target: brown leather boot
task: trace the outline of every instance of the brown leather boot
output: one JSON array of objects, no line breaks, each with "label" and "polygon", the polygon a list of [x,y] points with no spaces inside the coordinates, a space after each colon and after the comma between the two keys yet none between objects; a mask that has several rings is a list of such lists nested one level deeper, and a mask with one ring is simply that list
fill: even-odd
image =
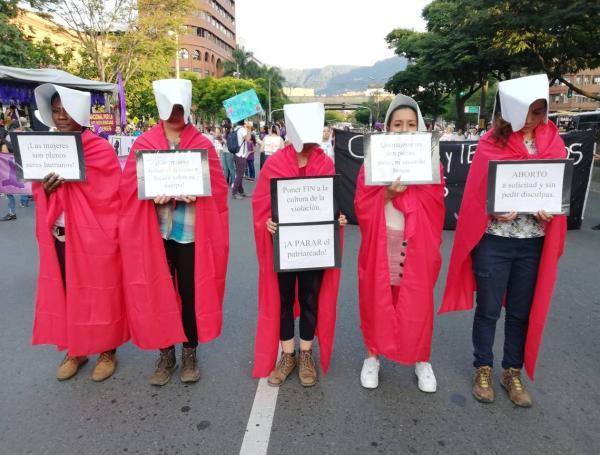
[{"label": "brown leather boot", "polygon": [[185,383],[190,383],[197,382],[200,378],[200,373],[197,360],[196,353],[196,348],[187,348],[183,347],[182,352],[181,360],[182,366],[180,372],[180,380]]},{"label": "brown leather boot", "polygon": [[115,351],[108,351],[100,354],[98,358],[94,369],[92,375],[92,380],[98,382],[104,381],[109,378],[115,372],[117,364],[116,353]]},{"label": "brown leather boot", "polygon": [[483,403],[494,403],[495,395],[492,383],[492,368],[488,366],[482,366],[475,369],[474,380],[472,393],[476,400]]},{"label": "brown leather boot", "polygon": [[177,366],[176,362],[175,347],[164,349],[160,349],[160,356],[156,363],[156,367],[154,372],[149,381],[150,385],[162,386],[168,383]]},{"label": "brown leather boot", "polygon": [[525,389],[521,379],[521,369],[509,368],[504,370],[501,379],[501,384],[508,393],[511,400],[514,404],[520,407],[532,407],[532,399],[529,393]]},{"label": "brown leather boot", "polygon": [[271,373],[268,379],[268,384],[272,386],[277,387],[284,383],[288,376],[292,373],[296,366],[296,358],[294,354],[288,353],[283,352],[279,361],[275,369]]},{"label": "brown leather boot", "polygon": [[307,350],[305,351],[300,351],[299,368],[299,378],[302,386],[307,387],[314,386],[317,382],[317,374],[315,365],[314,360],[312,356],[312,350]]},{"label": "brown leather boot", "polygon": [[83,356],[77,357],[70,357],[66,355],[59,367],[56,374],[56,380],[63,381],[69,379],[76,375],[79,369],[88,361],[87,357]]}]

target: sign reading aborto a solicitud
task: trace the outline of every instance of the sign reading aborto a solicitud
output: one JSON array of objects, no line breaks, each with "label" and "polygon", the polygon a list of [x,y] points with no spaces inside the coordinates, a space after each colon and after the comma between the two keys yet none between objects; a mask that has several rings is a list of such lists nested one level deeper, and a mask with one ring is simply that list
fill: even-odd
[{"label": "sign reading aborto a solicitud", "polygon": [[338,175],[327,176],[271,179],[271,196],[272,218],[278,226],[274,236],[274,264],[276,272],[301,271],[337,268],[341,267],[340,236],[340,228],[337,220],[339,211],[336,198]]},{"label": "sign reading aborto a solicitud", "polygon": [[85,181],[85,167],[81,132],[57,132],[53,133],[43,132],[11,132],[11,142],[14,146],[14,152],[18,178],[23,181],[42,181],[51,171],[59,175],[66,181]]},{"label": "sign reading aborto a solicitud", "polygon": [[525,214],[534,214],[543,209],[550,214],[569,214],[572,176],[573,172],[573,160],[567,159],[557,160],[520,160],[490,161],[488,169],[488,181],[487,204],[488,213],[495,214],[514,212]]},{"label": "sign reading aborto a solicitud", "polygon": [[208,151],[204,149],[196,149],[192,150],[136,150],[136,166],[138,182],[138,200],[153,199],[160,196],[176,197],[181,196],[194,196],[199,197],[211,195],[211,188],[208,158]]},{"label": "sign reading aborto a solicitud", "polygon": [[365,134],[364,139],[365,165],[365,184],[374,186],[389,185],[399,179],[403,185],[416,185],[440,183],[439,154],[439,141],[441,136],[440,132],[409,132],[405,133]]}]

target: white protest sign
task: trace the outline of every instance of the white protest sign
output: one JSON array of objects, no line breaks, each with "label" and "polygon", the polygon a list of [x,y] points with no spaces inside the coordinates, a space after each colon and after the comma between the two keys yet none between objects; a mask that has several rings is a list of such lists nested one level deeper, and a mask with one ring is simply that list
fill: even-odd
[{"label": "white protest sign", "polygon": [[140,199],[152,199],[158,196],[210,196],[210,185],[208,169],[207,150],[190,150],[188,151],[163,151],[159,152],[137,151],[138,195]]},{"label": "white protest sign", "polygon": [[536,213],[541,210],[555,214],[564,213],[565,205],[565,195],[568,202],[569,198],[564,192],[569,188],[564,188],[565,172],[568,165],[573,163],[565,160],[546,162],[540,161],[530,162],[526,161],[516,162],[490,162],[492,172],[489,179],[488,198],[488,212],[493,213],[506,213],[510,212],[527,213]]},{"label": "white protest sign", "polygon": [[130,152],[131,148],[137,137],[133,136],[129,136],[111,135],[108,139],[111,144],[115,150],[118,156],[128,156]]},{"label": "white protest sign", "polygon": [[440,179],[439,172],[439,147],[432,147],[432,144],[439,144],[439,141],[432,142],[432,133],[411,133],[409,134],[375,134],[365,135],[365,161],[366,185],[388,185],[399,179],[404,184],[422,184],[439,183]]},{"label": "white protest sign", "polygon": [[334,177],[320,178],[284,179],[277,179],[277,199],[278,223],[311,223],[327,221],[332,221],[334,217]]},{"label": "white protest sign", "polygon": [[278,136],[274,136],[268,135],[263,138],[263,150],[265,155],[269,155],[273,154],[278,150],[279,150],[282,144],[282,139]]},{"label": "white protest sign", "polygon": [[40,181],[51,172],[58,174],[66,181],[79,181],[85,179],[85,173],[83,159],[83,151],[81,143],[80,133],[27,133],[11,133],[11,141],[16,144],[15,155],[19,177],[24,180]]},{"label": "white protest sign", "polygon": [[278,244],[279,250],[279,268],[283,271],[288,270],[309,269],[328,268],[335,267],[336,263],[335,246],[335,226],[332,222],[328,224],[289,226],[278,226],[278,232],[279,240]]}]

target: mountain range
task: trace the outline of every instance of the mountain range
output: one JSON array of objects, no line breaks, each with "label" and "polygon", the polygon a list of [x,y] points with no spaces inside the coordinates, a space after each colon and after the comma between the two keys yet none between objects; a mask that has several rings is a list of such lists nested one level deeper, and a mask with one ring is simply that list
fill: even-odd
[{"label": "mountain range", "polygon": [[286,80],[285,86],[290,87],[313,88],[318,95],[335,95],[350,91],[363,91],[372,86],[382,86],[396,73],[405,69],[407,65],[407,60],[399,55],[391,58],[379,61],[370,66],[332,65],[321,68],[307,69],[282,69],[282,73]]}]

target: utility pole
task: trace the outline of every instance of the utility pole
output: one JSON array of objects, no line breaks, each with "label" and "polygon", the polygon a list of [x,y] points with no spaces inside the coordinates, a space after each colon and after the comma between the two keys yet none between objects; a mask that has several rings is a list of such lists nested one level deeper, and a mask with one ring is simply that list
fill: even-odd
[{"label": "utility pole", "polygon": [[270,125],[272,121],[271,116],[271,86],[272,76],[270,73],[268,80],[268,110],[269,114],[268,123]]}]

